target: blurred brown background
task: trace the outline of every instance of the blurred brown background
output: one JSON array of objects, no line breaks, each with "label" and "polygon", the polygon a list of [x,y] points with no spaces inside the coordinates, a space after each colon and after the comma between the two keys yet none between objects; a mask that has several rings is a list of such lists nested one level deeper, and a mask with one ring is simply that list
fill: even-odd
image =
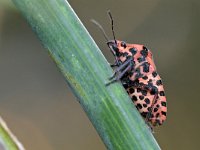
[{"label": "blurred brown background", "polygon": [[[104,27],[111,38],[111,31],[110,22],[107,16],[106,11],[110,9],[114,18],[116,38],[131,43],[139,43],[144,44],[153,51],[158,71],[162,77],[167,95],[168,105],[168,117],[167,121],[163,126],[156,128],[155,136],[163,150],[194,150],[199,149],[200,111],[199,91],[200,77],[199,59],[200,55],[199,43],[200,39],[200,0],[177,0],[173,1],[159,0],[107,0],[97,1],[87,0],[88,1],[69,0],[70,3],[110,62],[112,62],[112,57],[105,43],[105,40],[99,31],[89,20],[93,18],[99,21]],[[28,150],[104,150],[105,148],[92,125],[67,86],[62,76],[33,32],[26,22],[13,5],[11,1],[0,0],[0,114]]]}]

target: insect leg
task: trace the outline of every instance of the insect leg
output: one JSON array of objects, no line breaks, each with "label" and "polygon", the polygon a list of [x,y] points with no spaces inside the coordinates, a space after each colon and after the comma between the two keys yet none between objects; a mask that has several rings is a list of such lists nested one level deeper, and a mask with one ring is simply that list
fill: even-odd
[{"label": "insect leg", "polygon": [[[110,80],[114,78],[115,77],[116,77],[117,73],[121,74],[118,72],[120,72],[125,68],[126,72],[128,70],[126,68],[130,68],[128,67],[132,64],[130,63],[132,60],[132,58],[130,58],[121,65],[117,68],[115,70],[112,76],[109,78]],[[123,76],[123,75],[122,74],[122,76]],[[120,78],[119,77],[119,79],[120,79]]]},{"label": "insect leg", "polygon": [[153,107],[155,103],[155,101],[158,97],[158,93],[157,92],[154,96],[152,103],[150,108],[151,108],[149,112],[147,114],[145,119],[147,122],[151,120],[150,119],[152,116]]},{"label": "insect leg", "polygon": [[[146,75],[142,74],[139,75],[141,76],[137,76],[136,74],[133,73],[137,72],[137,68],[138,70],[141,66],[142,67],[143,64],[147,62],[148,61],[143,61],[145,62],[142,62],[138,64],[136,64],[134,70],[133,68],[131,72],[132,74],[131,78],[130,76],[131,80],[130,78],[131,82],[131,83],[128,84],[130,84],[134,82],[135,81],[139,78],[141,78]],[[130,86],[131,86],[132,85],[130,85]]]},{"label": "insect leg", "polygon": [[121,79],[124,74],[131,68],[131,65],[128,65],[123,71],[119,73],[119,75],[114,78],[111,79],[114,79],[110,82],[115,82]]},{"label": "insect leg", "polygon": [[131,69],[132,65],[131,60],[132,62],[132,58],[130,58],[121,65],[119,67],[115,69],[114,74],[109,78],[110,82],[106,83],[106,86],[110,85],[110,84],[115,82],[121,79],[126,72],[130,69]]},{"label": "insect leg", "polygon": [[111,67],[115,67],[119,65],[118,64],[117,60],[112,64],[110,64]]}]

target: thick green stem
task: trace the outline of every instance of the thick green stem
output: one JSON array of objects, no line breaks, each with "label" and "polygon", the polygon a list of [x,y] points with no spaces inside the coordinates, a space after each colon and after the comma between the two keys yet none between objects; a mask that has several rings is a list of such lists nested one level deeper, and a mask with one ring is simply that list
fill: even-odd
[{"label": "thick green stem", "polygon": [[112,73],[112,69],[91,37],[78,18],[69,4],[66,0],[12,0],[22,13],[37,34],[43,44],[48,50],[51,56],[63,74],[72,90],[105,144],[108,149],[113,150],[129,150],[133,149],[138,150],[158,150],[160,149],[153,136],[128,96],[120,83],[115,83],[108,86],[105,85]]}]

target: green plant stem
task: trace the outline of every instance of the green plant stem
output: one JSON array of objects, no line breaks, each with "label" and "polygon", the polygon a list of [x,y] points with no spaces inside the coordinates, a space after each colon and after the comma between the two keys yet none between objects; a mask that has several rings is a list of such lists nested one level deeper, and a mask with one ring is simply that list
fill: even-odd
[{"label": "green plant stem", "polygon": [[23,146],[21,144],[17,139],[11,132],[8,128],[6,124],[0,116],[0,150],[24,150]]},{"label": "green plant stem", "polygon": [[120,83],[116,83],[106,86],[104,85],[108,82],[108,78],[112,75],[112,69],[91,37],[78,18],[69,4],[66,0],[13,0],[18,9],[20,10],[40,39],[43,44],[48,50],[51,56],[63,74],[76,97],[105,144],[108,149],[113,150],[158,150],[160,149],[153,136],[128,96]]}]

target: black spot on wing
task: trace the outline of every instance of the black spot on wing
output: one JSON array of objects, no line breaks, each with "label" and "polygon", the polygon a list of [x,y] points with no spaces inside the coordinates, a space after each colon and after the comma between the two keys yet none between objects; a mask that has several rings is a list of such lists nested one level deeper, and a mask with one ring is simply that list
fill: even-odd
[{"label": "black spot on wing", "polygon": [[137,59],[139,63],[140,63],[146,60],[145,59],[144,57],[140,57],[138,58]]},{"label": "black spot on wing", "polygon": [[145,98],[144,102],[145,100],[146,104],[150,104],[150,100],[147,98]]},{"label": "black spot on wing", "polygon": [[135,91],[135,89],[134,88],[130,88],[129,90],[130,94],[134,93]]},{"label": "black spot on wing", "polygon": [[148,78],[148,76],[143,76],[142,79],[147,80]]},{"label": "black spot on wing", "polygon": [[158,108],[154,108],[154,112],[157,112],[158,110]]},{"label": "black spot on wing", "polygon": [[144,98],[143,94],[142,96],[141,94],[139,97],[140,100],[143,100]]},{"label": "black spot on wing", "polygon": [[166,107],[166,102],[163,102],[162,100],[161,105],[165,107]]},{"label": "black spot on wing", "polygon": [[158,75],[156,71],[155,70],[152,74],[152,75],[154,78]]},{"label": "black spot on wing", "polygon": [[157,113],[156,116],[157,119],[159,117],[159,113]]},{"label": "black spot on wing", "polygon": [[150,94],[153,95],[154,95],[158,93],[158,91],[157,87],[153,86],[151,88]]},{"label": "black spot on wing", "polygon": [[147,115],[147,112],[142,112],[141,114],[145,119]]},{"label": "black spot on wing", "polygon": [[149,66],[150,66],[148,62],[147,62],[143,64],[143,72],[144,72],[148,73],[149,71]]},{"label": "black spot on wing", "polygon": [[162,85],[162,80],[157,80],[156,83],[157,86]]},{"label": "black spot on wing", "polygon": [[148,49],[145,47],[142,48],[144,49],[140,51],[142,52],[140,52],[142,56],[147,57],[148,53]]},{"label": "black spot on wing", "polygon": [[141,88],[137,88],[137,91],[138,93],[141,92]]},{"label": "black spot on wing", "polygon": [[162,115],[166,116],[166,112],[162,111],[161,110]]},{"label": "black spot on wing", "polygon": [[134,101],[137,101],[137,98],[134,94],[131,99]]},{"label": "black spot on wing", "polygon": [[137,52],[137,50],[133,48],[131,48],[128,50],[132,53],[133,57]]},{"label": "black spot on wing", "polygon": [[147,104],[143,104],[143,107],[146,108],[147,106]]},{"label": "black spot on wing", "polygon": [[148,107],[147,109],[150,113],[152,111],[152,107]]},{"label": "black spot on wing", "polygon": [[147,95],[147,90],[141,90],[142,95],[145,96]]},{"label": "black spot on wing", "polygon": [[140,103],[135,106],[139,109],[142,109],[142,105]]},{"label": "black spot on wing", "polygon": [[160,91],[160,96],[165,96],[165,95],[164,91]]}]

